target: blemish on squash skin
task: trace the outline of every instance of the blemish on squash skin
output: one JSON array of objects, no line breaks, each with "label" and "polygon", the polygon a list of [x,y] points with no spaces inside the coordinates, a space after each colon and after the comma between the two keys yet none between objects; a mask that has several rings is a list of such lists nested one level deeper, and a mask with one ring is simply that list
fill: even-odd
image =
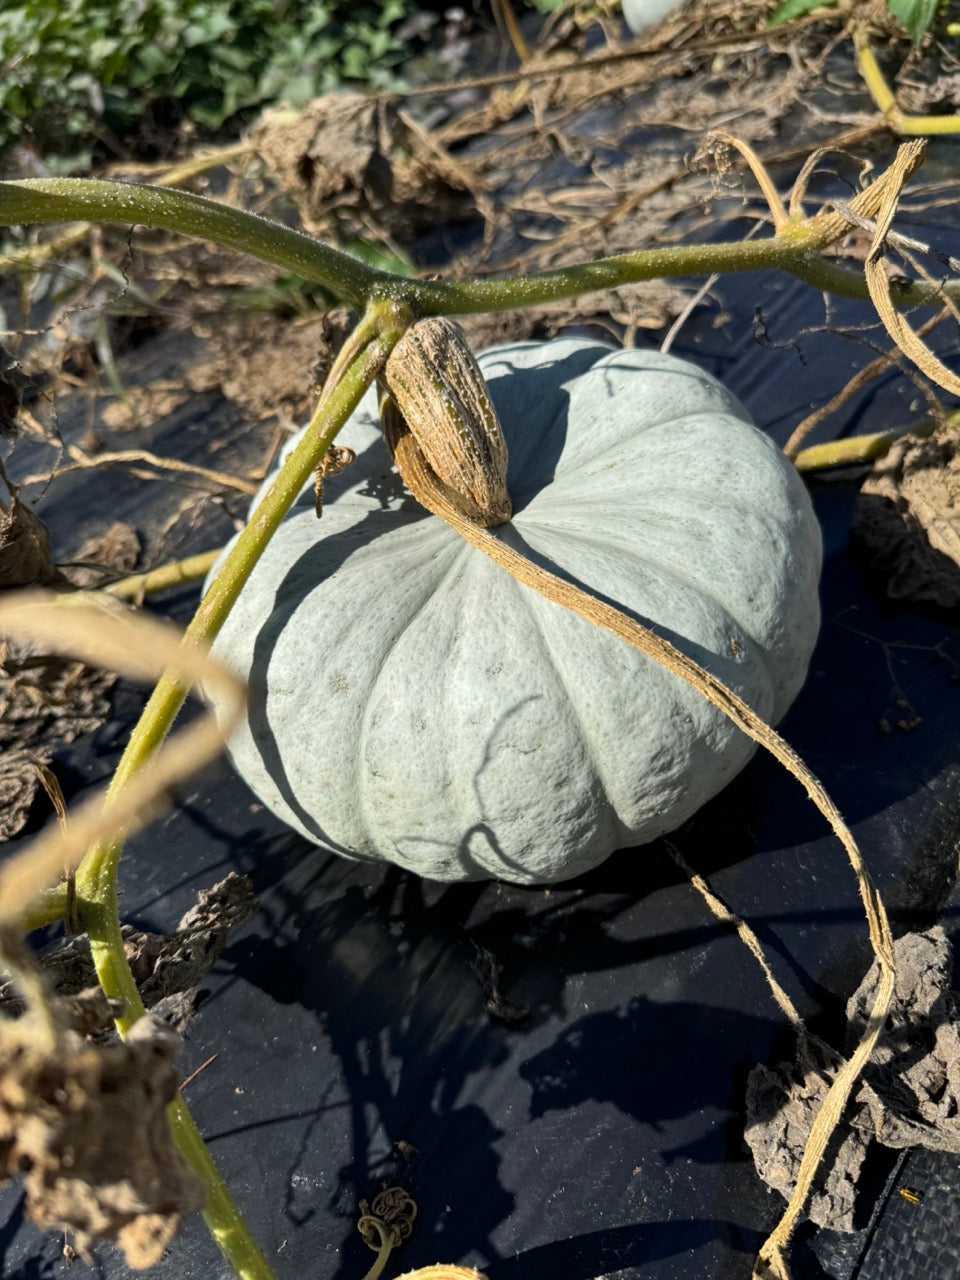
[{"label": "blemish on squash skin", "polygon": [[347,693],[350,689],[350,683],[346,675],[340,671],[333,674],[331,681],[333,692],[339,694]]}]

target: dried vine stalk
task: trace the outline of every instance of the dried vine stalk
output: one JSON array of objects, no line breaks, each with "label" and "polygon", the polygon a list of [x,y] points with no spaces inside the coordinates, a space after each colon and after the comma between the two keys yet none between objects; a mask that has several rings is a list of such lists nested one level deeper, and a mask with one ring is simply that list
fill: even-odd
[{"label": "dried vine stalk", "polygon": [[[408,489],[420,503],[524,585],[613,634],[686,682],[728,717],[746,735],[773,755],[802,785],[843,846],[856,878],[880,975],[873,1007],[858,1045],[835,1078],[814,1121],[801,1161],[795,1188],[778,1225],[763,1246],[753,1275],[759,1280],[790,1280],[786,1250],[831,1138],[887,1018],[894,989],[895,967],[892,939],[885,909],[853,836],[824,787],[789,744],[727,686],[666,639],[624,613],[527,559],[469,513],[473,497],[467,505],[454,494],[461,464],[447,465],[458,439],[484,436],[500,427],[481,376],[466,400],[484,407],[465,432],[462,420],[449,421],[450,399],[443,386],[445,362],[453,361],[460,371],[472,360],[463,334],[450,323],[427,319],[413,326],[419,341],[394,349],[383,376],[389,392],[380,405],[385,437]],[[492,474],[488,480],[494,506],[508,502],[505,483]],[[439,458],[444,468],[438,475],[431,462]]]},{"label": "dried vine stalk", "polygon": [[895,177],[887,187],[878,211],[874,236],[864,267],[866,283],[872,301],[887,332],[901,351],[917,364],[919,368],[941,387],[955,395],[960,395],[960,378],[936,357],[893,305],[884,264],[884,249],[903,186],[910,172],[911,157],[905,154],[909,149],[905,146],[898,153],[889,171]]}]

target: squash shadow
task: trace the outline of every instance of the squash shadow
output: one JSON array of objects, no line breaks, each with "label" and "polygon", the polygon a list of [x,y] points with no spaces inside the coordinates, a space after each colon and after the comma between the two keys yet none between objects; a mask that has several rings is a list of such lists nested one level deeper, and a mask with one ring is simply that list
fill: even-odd
[{"label": "squash shadow", "polygon": [[[567,1113],[573,1147],[585,1141],[598,1109],[614,1107],[631,1133],[636,1163],[740,1167],[729,1175],[739,1198],[751,1197],[752,1175],[739,1142],[735,1096],[745,1060],[768,1055],[778,1029],[772,1016],[684,1001],[666,1007],[646,992],[651,975],[688,967],[688,959],[724,932],[716,923],[679,924],[652,935],[638,933],[637,908],[676,876],[662,852],[629,887],[613,893],[601,875],[549,891],[494,884],[436,885],[394,868],[324,867],[267,893],[287,917],[284,928],[234,944],[224,957],[275,1000],[302,1008],[316,1024],[333,1063],[349,1150],[313,1198],[305,1190],[325,1135],[321,1117],[308,1117],[286,1171],[285,1214],[292,1230],[334,1223],[344,1276],[355,1275],[367,1253],[354,1228],[358,1200],[393,1182],[402,1184],[419,1204],[418,1229],[404,1250],[404,1267],[424,1266],[438,1258],[474,1260],[492,1276],[534,1277],[542,1255],[560,1280],[588,1280],[607,1269],[688,1251],[692,1240],[722,1239],[728,1249],[739,1228],[697,1220],[681,1198],[676,1216],[596,1230],[598,1202],[621,1200],[620,1173],[587,1162],[571,1180],[597,1180],[596,1195],[567,1202],[553,1242],[516,1254],[504,1240],[503,1225],[520,1213],[519,1240],[531,1238],[522,1220],[532,1204],[549,1200],[567,1163],[548,1159],[524,1176],[522,1198],[503,1162],[530,1145],[553,1113]],[[704,1111],[722,1117],[703,1135],[697,1119]],[[757,1244],[749,1230],[741,1230],[744,1259]],[[698,1140],[668,1142],[672,1126]],[[597,1002],[597,1011],[577,1018],[584,1001]],[[514,1005],[508,1023],[497,1015],[505,1002]],[[729,1220],[743,1220],[741,1202]]]},{"label": "squash shadow", "polygon": [[[198,833],[180,841],[189,866],[198,840],[215,837],[237,867],[253,874],[262,910],[224,954],[220,968],[233,974],[200,1010],[208,1025],[269,1027],[284,1038],[283,1068],[265,1069],[256,1030],[250,1036],[253,1069],[245,1065],[233,1032],[228,1073],[203,1073],[191,1087],[191,1103],[210,1088],[208,1134],[218,1154],[231,1141],[262,1151],[274,1189],[262,1234],[288,1240],[285,1266],[304,1266],[317,1235],[339,1248],[343,1278],[361,1274],[370,1257],[355,1230],[357,1203],[390,1182],[404,1184],[419,1205],[418,1226],[401,1259],[403,1267],[462,1258],[504,1277],[534,1277],[545,1259],[559,1280],[590,1280],[606,1271],[686,1254],[694,1244],[742,1257],[744,1277],[757,1241],[750,1226],[770,1210],[740,1146],[739,1087],[748,1061],[770,1060],[780,1029],[755,989],[726,1009],[699,995],[692,971],[706,952],[721,967],[730,929],[710,919],[660,845],[622,852],[592,873],[548,890],[496,884],[438,885],[391,867],[371,867],[320,854],[293,836],[248,846],[241,838],[243,805],[224,798],[210,813],[236,814],[236,833],[211,821],[203,806],[186,808],[177,823]],[[715,815],[708,856],[694,858],[697,828],[681,835],[688,859],[708,874],[756,851],[736,826]],[[662,1172],[671,1201],[628,1199],[631,1166]],[[598,1117],[617,1128],[612,1150],[628,1152],[626,1164],[586,1153]],[[231,1129],[232,1087],[216,1092],[217,1074],[227,1086],[245,1078],[250,1096],[240,1114],[254,1119]],[[558,1139],[519,1177],[517,1161],[543,1142],[544,1127]],[[701,1208],[720,1170],[729,1201]],[[716,981],[729,990],[731,970],[720,968]],[[658,905],[667,892],[671,915]]]}]

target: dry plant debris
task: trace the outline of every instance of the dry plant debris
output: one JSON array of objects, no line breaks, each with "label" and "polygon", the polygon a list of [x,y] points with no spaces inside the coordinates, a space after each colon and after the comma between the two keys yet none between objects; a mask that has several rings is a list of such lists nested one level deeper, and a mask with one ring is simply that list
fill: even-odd
[{"label": "dry plant debris", "polygon": [[137,1022],[125,1042],[92,1047],[71,1031],[60,1031],[52,1050],[47,1036],[38,1032],[34,1017],[0,1022],[0,1177],[22,1176],[27,1195],[27,1215],[39,1226],[68,1228],[78,1251],[85,1255],[99,1239],[115,1239],[131,1268],[146,1268],[158,1261],[175,1233],[182,1214],[203,1207],[202,1185],[172,1144],[165,1107],[174,1098],[179,1081],[172,1061],[180,1040],[170,1028],[147,1017]]},{"label": "dry plant debris", "polygon": [[117,432],[134,429],[141,426],[146,422],[154,422],[173,413],[190,398],[190,388],[181,381],[168,381],[159,380],[142,385],[125,388],[123,398],[118,398],[103,406],[100,416],[102,422],[110,431]]},{"label": "dry plant debris", "polygon": [[30,750],[15,750],[4,750],[0,756],[0,841],[10,839],[21,831],[26,823],[40,784],[36,763],[44,763],[43,758]]},{"label": "dry plant debris", "polygon": [[956,427],[939,429],[930,439],[903,438],[878,460],[862,487],[854,512],[852,533],[874,571],[884,579],[890,598],[954,608],[960,604],[960,441]]},{"label": "dry plant debris", "polygon": [[86,589],[95,588],[114,577],[127,575],[136,567],[141,551],[141,541],[135,529],[128,521],[112,521],[99,531],[90,535],[72,552],[69,564],[64,564],[63,569],[73,586]]},{"label": "dry plant debris", "polygon": [[[0,498],[0,588],[53,585],[62,583],[63,579],[52,558],[49,536],[45,524],[19,497],[18,487],[10,481],[0,459],[0,481],[9,495],[6,503]],[[14,411],[20,410],[18,400]],[[11,421],[11,428],[15,433],[15,427]]]},{"label": "dry plant debris", "polygon": [[457,184],[457,164],[437,153],[415,129],[404,125],[395,107],[358,93],[334,93],[315,100],[299,111],[281,109],[267,112],[249,137],[253,150],[298,208],[305,229],[314,234],[347,238],[367,232],[371,224],[391,236],[406,237],[432,222],[447,222],[473,210],[464,183]]},{"label": "dry plant debris", "polygon": [[[257,901],[249,878],[231,872],[223,881],[199,893],[196,905],[188,910],[170,936],[144,932],[124,924],[122,928],[126,955],[145,1005],[182,1030],[192,1011],[193,991],[220,956],[231,930],[253,912]],[[40,954],[39,960],[54,997],[51,1004],[67,1025],[87,1035],[101,1035],[110,1031],[113,1013],[97,984],[86,934],[74,934],[53,943]],[[0,984],[0,1010],[20,1010],[21,1004],[13,983]]]},{"label": "dry plant debris", "polygon": [[17,493],[13,492],[9,505],[5,507],[0,503],[0,587],[19,587],[52,584],[63,580],[52,560],[48,533],[43,521],[21,501]]},{"label": "dry plant debris", "polygon": [[186,381],[192,393],[217,388],[252,419],[261,420],[275,416],[280,410],[294,422],[308,414],[314,403],[316,388],[322,384],[335,356],[351,330],[353,317],[347,308],[336,307],[320,314],[291,320],[269,315],[252,315],[209,331],[209,357],[186,370]]},{"label": "dry plant debris", "polygon": [[[950,988],[953,952],[942,928],[938,925],[924,933],[903,935],[895,944],[897,972],[896,989],[890,1017],[869,1062],[827,1163],[822,1168],[806,1211],[816,1225],[840,1231],[855,1230],[857,1182],[869,1145],[874,1141],[895,1149],[917,1146],[960,1153],[960,996]],[[748,1081],[746,1138],[761,1178],[785,1196],[790,1196],[812,1121],[840,1065],[835,1051],[813,1036],[801,1040],[796,1061],[773,1068],[755,1066]],[[875,964],[847,1005],[849,1050],[862,1030],[874,998],[877,975]]]},{"label": "dry plant debris", "polygon": [[40,782],[35,764],[48,765],[57,747],[98,729],[110,712],[109,694],[117,678],[110,672],[89,668],[82,663],[41,652],[40,647],[13,640],[0,640],[0,840],[9,839],[23,828]]},{"label": "dry plant debris", "polygon": [[[112,673],[44,652],[40,646],[0,639],[0,841],[10,839],[24,828],[40,784],[40,768],[49,765],[58,748],[98,729],[110,713],[109,693],[117,679]],[[104,574],[94,565],[123,572],[133,567],[139,554],[139,541],[131,526],[115,521],[100,534],[90,538],[77,549],[76,558],[89,566],[73,569],[66,575],[54,567],[57,583],[79,586],[98,585]],[[49,544],[43,524],[33,517],[41,531],[45,556],[49,559]],[[19,510],[32,514],[22,504]]]}]

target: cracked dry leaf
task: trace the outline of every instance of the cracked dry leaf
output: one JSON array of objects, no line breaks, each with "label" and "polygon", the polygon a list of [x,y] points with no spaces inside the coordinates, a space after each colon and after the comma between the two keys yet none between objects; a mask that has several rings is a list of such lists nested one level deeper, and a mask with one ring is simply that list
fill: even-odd
[{"label": "cracked dry leaf", "polygon": [[863,485],[854,510],[852,535],[862,550],[870,568],[885,580],[887,593],[892,599],[931,603],[948,609],[960,605],[960,433],[955,429],[941,429],[927,440],[908,437],[897,442],[876,464]]},{"label": "cracked dry leaf", "polygon": [[12,838],[23,828],[39,784],[35,764],[49,765],[58,746],[99,728],[110,712],[109,691],[117,681],[113,672],[89,668],[78,662],[40,653],[33,647],[14,640],[0,641],[0,841]]},{"label": "cracked dry leaf", "polygon": [[50,585],[62,582],[63,578],[52,559],[48,532],[42,520],[21,501],[15,488],[11,488],[9,505],[0,504],[0,588]]},{"label": "cracked dry leaf", "polygon": [[369,221],[401,240],[417,228],[465,217],[474,209],[472,196],[451,180],[450,168],[421,147],[416,155],[401,150],[405,143],[417,151],[416,140],[404,127],[395,108],[359,93],[337,92],[315,99],[300,109],[279,108],[266,112],[248,136],[257,155],[297,206],[305,229],[313,235],[369,235]]},{"label": "cracked dry leaf", "polygon": [[109,703],[106,694],[116,681],[115,674],[91,669],[73,660],[40,653],[32,646],[11,640],[0,643],[0,749],[6,751],[15,747],[42,750],[44,743],[70,743],[82,734],[94,732],[109,713]]},{"label": "cracked dry leaf", "polygon": [[[903,936],[895,945],[897,968],[896,992],[887,1025],[865,1072],[861,1097],[866,1105],[877,1141],[896,1149],[920,1146],[933,1150],[960,1152],[960,997],[950,988],[953,965],[952,948],[941,926]],[[848,1032],[852,1045],[867,1019],[876,988],[877,974],[875,965],[847,1006]]]},{"label": "cracked dry leaf", "polygon": [[[747,1124],[744,1135],[760,1178],[788,1200],[793,1193],[800,1161],[816,1116],[840,1065],[836,1052],[812,1035],[800,1049],[796,1062],[779,1064],[774,1070],[760,1063],[750,1071],[747,1089]],[[854,1231],[857,1182],[869,1139],[863,1107],[851,1102],[845,1113],[842,1136],[832,1144],[829,1168],[822,1167],[806,1206],[807,1217],[819,1226],[841,1231]]]},{"label": "cracked dry leaf", "polygon": [[40,777],[35,763],[49,764],[49,757],[42,757],[28,750],[14,749],[0,752],[0,842],[10,839],[23,829],[40,785]]},{"label": "cracked dry leaf", "polygon": [[[142,932],[128,925],[122,925],[125,954],[146,1007],[181,1031],[191,1015],[195,990],[220,956],[231,931],[255,909],[258,900],[248,877],[232,872],[223,880],[198,894],[197,904],[186,912],[171,936]],[[113,1013],[97,985],[87,934],[71,934],[51,944],[38,955],[41,966],[54,995],[53,1006],[66,1025],[87,1035],[110,1033]],[[18,1011],[23,1007],[15,983],[0,981],[0,1010]]]},{"label": "cracked dry leaf", "polygon": [[100,1239],[115,1239],[131,1268],[140,1269],[157,1263],[175,1233],[182,1214],[203,1207],[203,1186],[173,1145],[165,1110],[180,1082],[172,1063],[180,1038],[148,1016],[136,1023],[125,1042],[91,1047],[72,1032],[61,1032],[54,1053],[29,1019],[0,1022],[0,1174],[23,1177],[28,1218],[42,1228],[57,1227],[72,1231],[77,1249],[84,1254]]}]

